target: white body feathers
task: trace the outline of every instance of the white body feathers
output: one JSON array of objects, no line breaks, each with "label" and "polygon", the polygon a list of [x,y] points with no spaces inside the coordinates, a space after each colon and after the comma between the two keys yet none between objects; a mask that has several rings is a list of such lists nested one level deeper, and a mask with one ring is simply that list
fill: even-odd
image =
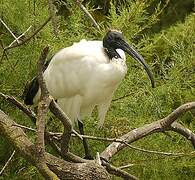
[{"label": "white body feathers", "polygon": [[[61,50],[56,54],[55,54],[44,73],[44,78],[48,89],[50,93],[57,101],[57,102],[65,113],[66,113],[75,125],[78,119],[82,120],[86,116],[90,116],[96,104],[98,108],[99,127],[102,127],[104,120],[112,99],[113,94],[119,84],[124,77],[126,73],[127,69],[125,62],[125,55],[123,51],[117,48],[117,51],[121,58],[115,59],[110,60],[105,52],[101,41],[91,41],[81,40],[79,43],[75,43],[71,46]],[[40,96],[40,88],[33,101],[36,103]]]}]

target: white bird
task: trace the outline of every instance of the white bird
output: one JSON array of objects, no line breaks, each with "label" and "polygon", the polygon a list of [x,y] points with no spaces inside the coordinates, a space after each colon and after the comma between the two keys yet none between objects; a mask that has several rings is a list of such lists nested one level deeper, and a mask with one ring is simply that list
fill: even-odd
[{"label": "white bird", "polygon": [[[99,120],[98,127],[102,127],[104,122],[105,116],[108,110],[114,93],[120,83],[125,76],[127,70],[125,54],[124,52],[126,52],[143,65],[150,79],[153,87],[154,85],[154,81],[150,71],[142,56],[137,53],[124,39],[121,32],[114,30],[109,30],[102,41],[91,41],[83,40],[61,50],[54,55],[44,73],[44,78],[49,92],[72,121],[73,124],[80,122],[87,116],[90,116],[95,106],[98,108],[98,118]],[[28,105],[38,102],[41,94],[37,79],[35,77],[26,91],[26,95],[23,101]],[[82,129],[79,124],[80,131]]]}]

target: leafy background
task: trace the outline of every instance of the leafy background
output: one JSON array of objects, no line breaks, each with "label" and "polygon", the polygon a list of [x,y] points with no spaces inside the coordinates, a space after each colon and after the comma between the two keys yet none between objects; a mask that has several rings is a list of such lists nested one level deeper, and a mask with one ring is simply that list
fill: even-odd
[{"label": "leafy background", "polygon": [[[154,75],[156,84],[156,88],[152,89],[146,74],[136,62],[132,58],[127,57],[128,72],[125,78],[116,92],[110,109],[107,115],[104,128],[100,130],[94,128],[97,123],[95,110],[93,117],[85,120],[86,133],[90,135],[106,137],[118,137],[132,129],[157,120],[166,116],[181,104],[195,100],[195,23],[194,4],[193,0],[172,0],[168,1],[162,0],[133,0],[135,1],[126,0],[104,1],[84,0],[83,3],[89,10],[101,27],[101,32],[98,32],[76,5],[73,0],[59,0],[55,2],[58,9],[58,22],[59,34],[57,38],[53,35],[53,29],[50,23],[34,38],[26,45],[8,51],[8,56],[0,59],[0,91],[6,94],[12,95],[21,100],[22,93],[25,85],[32,77],[36,75],[36,63],[42,48],[49,44],[50,48],[50,56],[60,49],[80,40],[81,39],[97,39],[101,40],[107,30],[113,28],[121,30],[128,41],[142,54],[149,65]],[[137,176],[141,179],[194,179],[195,175],[194,165],[195,161],[193,156],[178,157],[149,154],[127,148],[115,156],[112,160],[112,163],[117,166],[132,164],[127,171]],[[22,0],[18,1],[12,0],[3,0],[0,6],[1,17],[17,36],[23,32],[31,25],[33,26],[32,30],[25,36],[27,36],[49,17],[47,1],[43,0]],[[165,134],[159,133],[147,137],[132,144],[138,147],[153,150],[169,152],[183,152],[187,154],[194,150],[190,143],[183,138],[174,133]],[[42,179],[41,176],[34,167],[25,160],[16,154],[8,167],[0,178],[1,179]],[[17,109],[0,99],[0,108],[11,116],[19,123],[27,126],[34,127],[33,123]],[[8,159],[14,148],[6,142],[4,138],[0,136],[0,169]],[[185,114],[178,121],[195,132],[195,112],[192,111]],[[0,35],[2,44],[6,46],[13,41],[12,37],[2,24],[0,26]],[[71,143],[71,151],[83,157],[83,149],[82,144],[78,139],[73,139]],[[99,142],[90,140],[89,142],[92,149],[92,153],[100,152],[109,144],[106,142]],[[48,114],[47,125],[48,129],[59,132],[61,129],[61,124],[55,119],[50,119]],[[34,140],[34,134],[31,132],[26,132],[32,140]],[[125,95],[129,96],[118,100],[116,99]],[[52,151],[49,146],[47,151]]]}]

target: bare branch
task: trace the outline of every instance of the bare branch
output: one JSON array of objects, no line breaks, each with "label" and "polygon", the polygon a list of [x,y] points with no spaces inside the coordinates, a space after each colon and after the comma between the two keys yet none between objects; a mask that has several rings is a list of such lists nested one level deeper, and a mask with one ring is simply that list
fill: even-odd
[{"label": "bare branch", "polygon": [[113,174],[119,177],[121,177],[126,180],[138,180],[138,178],[120,169],[115,167],[104,161],[102,161],[102,165],[105,166],[107,171],[111,174]]},{"label": "bare branch", "polygon": [[18,40],[26,34],[32,27],[31,25],[28,29],[19,36],[11,43],[10,44],[8,47],[10,47]]},{"label": "bare branch", "polygon": [[[46,163],[50,170],[51,171],[58,175],[58,177],[53,177],[53,179],[58,179],[59,176],[59,178],[63,180],[64,179],[78,179],[82,180],[87,179],[91,179],[92,176],[94,180],[95,179],[98,179],[105,180],[109,179],[109,176],[107,172],[103,167],[92,161],[87,161],[84,163],[71,163],[58,158],[48,153],[43,154],[45,155]],[[0,129],[1,135],[5,137],[8,141],[21,155],[22,156],[34,165],[36,166],[39,171],[43,174],[42,170],[39,165],[39,162],[37,161],[36,150],[34,144],[28,139],[26,135],[22,130],[21,128],[14,126],[15,122],[11,119],[4,113],[0,110]],[[45,178],[48,179],[50,178]]]},{"label": "bare branch", "polygon": [[192,144],[195,149],[195,135],[192,131],[187,128],[186,128],[180,124],[176,122],[175,122],[171,124],[170,129],[170,130],[178,133],[184,136],[187,140],[191,141]]},{"label": "bare branch", "polygon": [[87,10],[84,5],[83,6],[80,0],[75,0],[77,5],[81,8],[81,9],[91,21],[94,25],[99,31],[101,30],[99,26],[92,16]]},{"label": "bare branch", "polygon": [[[157,154],[169,156],[188,156],[191,154],[187,153],[189,154],[181,153],[165,152],[159,151],[149,150],[133,146],[124,141],[119,138],[107,138],[99,137],[84,135],[79,135],[83,138],[94,140],[101,141],[116,142],[121,143],[127,146],[132,149],[147,153]],[[191,132],[193,137],[194,135],[195,137],[195,134]],[[61,135],[58,133],[56,133],[56,135]],[[54,134],[55,136],[55,133]]]},{"label": "bare branch", "polygon": [[0,172],[0,176],[1,176],[3,172],[8,165],[11,160],[13,157],[16,151],[14,150],[13,152],[3,167]]},{"label": "bare branch", "polygon": [[4,94],[0,92],[0,97],[4,98],[5,100],[14,105],[24,112],[28,117],[30,117],[31,120],[35,123],[36,123],[36,115],[31,109],[27,107],[23,104],[17,100],[17,99],[12,96],[9,96]]},{"label": "bare branch", "polygon": [[68,152],[70,137],[71,139],[71,134],[73,130],[72,124],[70,119],[68,117],[61,109],[57,103],[53,100],[52,99],[50,106],[50,111],[62,122],[64,127],[64,131],[62,135],[61,144],[61,150],[63,155],[64,155]]},{"label": "bare branch", "polygon": [[37,156],[37,165],[42,173],[42,175],[48,179],[58,179],[56,175],[50,170],[46,164],[45,155],[45,143],[44,139],[45,135],[45,120],[51,100],[49,97],[49,93],[47,89],[46,84],[43,78],[43,73],[44,65],[49,49],[47,46],[46,48],[44,48],[40,56],[39,60],[37,64],[38,68],[38,74],[37,79],[38,77],[39,86],[41,90],[41,95],[40,100],[38,104],[38,111],[36,125],[37,123],[37,136],[36,140],[35,145]]},{"label": "bare branch", "polygon": [[56,11],[55,13],[56,9],[53,3],[53,0],[48,0],[48,10],[51,17],[51,20],[53,28],[53,32],[56,38],[57,36],[58,38],[58,33],[57,22]]},{"label": "bare branch", "polygon": [[195,109],[195,102],[191,102],[184,104],[179,107],[166,117],[165,118],[161,120],[161,125],[166,128],[170,126],[176,119],[184,113],[192,109]]},{"label": "bare branch", "polygon": [[0,19],[1,23],[3,24],[13,37],[17,42],[19,45],[20,41],[18,39],[11,30],[1,18]]},{"label": "bare branch", "polygon": [[[195,108],[195,102],[190,102],[192,103],[187,103],[179,107],[166,117],[162,119],[149,124],[147,124],[139,128],[137,128],[131,131],[119,138],[120,140],[125,142],[127,143],[131,143],[146,136],[156,132],[162,132],[170,129],[171,124],[180,116],[185,112]],[[110,158],[121,150],[127,146],[123,143],[119,143],[115,142],[111,144],[99,155],[103,158],[107,160],[111,159]]]},{"label": "bare branch", "polygon": [[[121,139],[113,138],[105,138],[92,136],[84,135],[80,135],[80,133],[78,137],[89,139],[100,141],[117,142],[119,142],[124,144],[130,148],[136,150],[146,153],[156,154],[168,156],[188,156],[192,155],[193,152],[187,154],[183,153],[167,152],[158,151],[145,149],[133,146],[125,142],[120,140]],[[177,123],[177,125],[174,125],[173,129],[176,129],[173,131],[179,131],[179,130],[183,133],[184,131],[185,135],[184,136],[188,133],[186,138],[189,140],[193,139],[195,138],[195,134],[188,129],[185,128],[181,125]],[[57,140],[60,138],[57,136],[61,136],[64,134],[60,133],[48,132],[48,136],[52,136],[53,138],[57,138]],[[15,126],[35,132],[36,132],[36,130],[32,128],[28,127],[18,124],[15,125]],[[74,137],[76,136],[71,135]],[[171,127],[170,131],[172,129]]]},{"label": "bare branch", "polygon": [[7,47],[3,50],[6,50],[18,47],[25,44],[26,43],[30,40],[43,29],[44,26],[48,24],[47,23],[51,20],[51,17],[49,17],[41,26],[36,29],[38,30],[35,30],[33,34],[29,37],[25,39],[19,43],[11,46],[9,47]]},{"label": "bare branch", "polygon": [[20,127],[20,128],[28,130],[35,132],[37,132],[37,130],[23,125],[18,124],[14,124],[14,126]]},{"label": "bare branch", "polygon": [[44,149],[45,144],[44,143],[45,122],[45,118],[48,111],[49,105],[51,100],[49,98],[49,93],[47,89],[46,84],[43,78],[43,68],[45,60],[49,51],[49,48],[47,47],[45,48],[44,48],[41,54],[37,64],[38,68],[38,80],[41,91],[41,95],[40,100],[38,106],[37,124],[37,133],[36,146],[37,150],[40,154],[40,156],[43,155],[45,150]]},{"label": "bare branch", "polygon": [[127,97],[132,96],[133,93],[131,92],[129,93],[128,93],[120,97],[113,99],[112,102],[113,102],[123,99]]},{"label": "bare branch", "polygon": [[[59,155],[68,160],[74,162],[86,162],[86,160],[79,157],[69,152],[68,151],[65,155],[61,153],[61,149],[57,146],[51,137],[57,134],[61,136],[63,134],[61,133],[54,133],[45,131],[45,137],[46,141]],[[13,97],[11,96],[6,95],[2,93],[0,93],[1,98],[2,97],[10,103],[11,103],[23,111],[34,123],[35,125],[37,117],[35,113],[29,108],[28,108],[20,102]],[[14,126],[16,126],[27,129],[32,131],[36,131],[37,133],[37,130],[27,127],[26,127],[22,125],[14,124]],[[76,134],[74,130],[73,129],[73,133],[78,135],[77,136],[81,139],[82,139],[81,135],[77,133]]]}]

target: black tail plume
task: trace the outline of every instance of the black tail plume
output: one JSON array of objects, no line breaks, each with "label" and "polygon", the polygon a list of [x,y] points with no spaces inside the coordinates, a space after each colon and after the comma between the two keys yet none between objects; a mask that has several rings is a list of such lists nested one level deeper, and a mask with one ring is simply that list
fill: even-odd
[{"label": "black tail plume", "polygon": [[[22,95],[22,99],[23,99],[25,104],[28,105],[33,105],[33,100],[37,93],[39,89],[39,83],[37,77],[38,76],[34,77],[29,83],[27,83],[25,87]],[[43,73],[46,70],[50,62],[53,57],[53,55],[49,60],[48,59],[44,65]]]},{"label": "black tail plume", "polygon": [[24,91],[22,96],[22,100],[23,99],[25,104],[28,105],[33,105],[33,100],[39,89],[39,85],[37,77],[35,77],[29,82],[31,83],[29,83],[25,86]]}]

